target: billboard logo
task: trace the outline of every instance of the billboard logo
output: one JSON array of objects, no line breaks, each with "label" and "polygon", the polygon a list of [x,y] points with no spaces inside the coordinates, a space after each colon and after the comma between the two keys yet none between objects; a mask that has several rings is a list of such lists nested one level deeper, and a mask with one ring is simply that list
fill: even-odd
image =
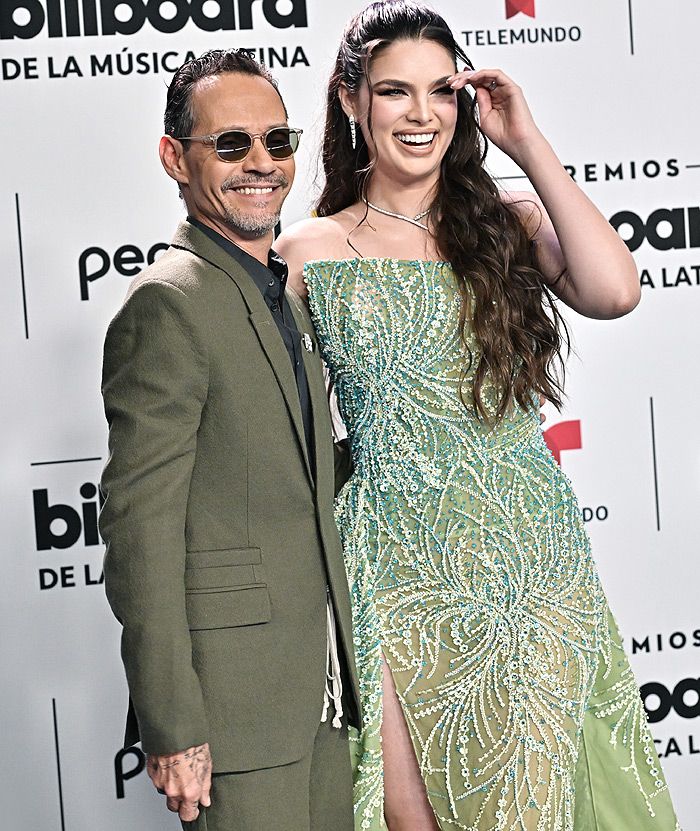
[{"label": "billboard logo", "polygon": [[65,549],[74,546],[83,537],[85,547],[99,545],[101,541],[98,529],[98,502],[102,505],[103,499],[96,485],[87,481],[80,488],[80,494],[83,500],[80,511],[70,505],[61,503],[49,504],[48,489],[38,489],[33,491],[33,498],[36,542],[38,551],[54,549]]},{"label": "billboard logo", "polygon": [[[664,721],[668,716],[689,720],[700,718],[700,678],[683,678],[671,688],[662,683],[652,682],[643,684],[640,689],[640,693],[649,724],[654,725]],[[673,736],[654,739],[658,754],[662,759],[671,756],[699,755],[700,751],[696,735],[691,734],[686,737]]]},{"label": "billboard logo", "polygon": [[[29,39],[36,37],[46,28],[49,38],[88,36],[132,35],[140,31],[146,23],[165,35],[178,32],[190,21],[200,30],[211,32],[226,30],[250,30],[254,28],[253,5],[257,0],[98,0],[54,0],[3,0],[0,4],[0,40]],[[308,27],[306,0],[263,0],[261,12],[268,24],[278,29],[293,27],[304,28]]]},{"label": "billboard logo", "polygon": [[535,17],[535,0],[506,0],[506,19],[509,19],[520,13],[533,18]]},{"label": "billboard logo", "polygon": [[[74,499],[72,504],[51,500],[48,488],[33,489],[32,495],[36,549],[42,560],[42,564],[37,571],[39,589],[43,592],[55,589],[75,588],[79,586],[100,586],[105,581],[101,566],[102,544],[98,524],[98,515],[104,499],[95,483],[86,480],[77,488],[80,500]],[[82,559],[80,552],[83,547],[94,554],[91,562],[57,562],[56,552],[65,552],[66,559],[74,557],[73,550]]]},{"label": "billboard logo", "polygon": [[[610,218],[610,222],[622,237],[630,251],[635,252],[646,240],[652,248],[661,251],[677,250],[700,247],[700,206],[688,207],[660,208],[651,212],[646,221],[634,212],[627,210],[619,211]],[[620,228],[624,228],[625,233],[620,233]]]},{"label": "billboard logo", "polygon": [[685,678],[678,682],[672,691],[663,684],[656,682],[645,683],[640,689],[641,695],[647,715],[649,723],[653,724],[664,720],[672,710],[680,717],[686,719],[692,719],[700,716],[700,678]]}]

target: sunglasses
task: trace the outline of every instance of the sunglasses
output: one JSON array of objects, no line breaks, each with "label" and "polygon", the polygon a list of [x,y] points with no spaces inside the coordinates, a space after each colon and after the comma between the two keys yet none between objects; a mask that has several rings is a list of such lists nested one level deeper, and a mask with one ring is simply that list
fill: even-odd
[{"label": "sunglasses", "polygon": [[226,162],[240,162],[244,160],[252,148],[255,139],[259,138],[269,155],[274,159],[281,160],[290,158],[298,148],[302,130],[285,127],[274,127],[261,134],[251,134],[242,130],[231,130],[220,133],[203,136],[173,137],[180,141],[196,141],[214,146],[218,158]]}]

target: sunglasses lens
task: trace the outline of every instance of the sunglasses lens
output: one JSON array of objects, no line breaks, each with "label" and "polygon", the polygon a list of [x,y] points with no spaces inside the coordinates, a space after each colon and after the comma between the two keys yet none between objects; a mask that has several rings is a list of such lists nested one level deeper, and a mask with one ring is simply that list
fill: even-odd
[{"label": "sunglasses lens", "polygon": [[278,128],[270,131],[267,135],[265,141],[265,145],[268,152],[274,159],[285,159],[291,157],[298,147],[299,143],[299,137],[298,133],[288,128]]},{"label": "sunglasses lens", "polygon": [[251,147],[251,138],[247,133],[240,131],[228,131],[218,136],[216,147],[217,155],[223,160],[229,162],[238,162],[245,158]]}]

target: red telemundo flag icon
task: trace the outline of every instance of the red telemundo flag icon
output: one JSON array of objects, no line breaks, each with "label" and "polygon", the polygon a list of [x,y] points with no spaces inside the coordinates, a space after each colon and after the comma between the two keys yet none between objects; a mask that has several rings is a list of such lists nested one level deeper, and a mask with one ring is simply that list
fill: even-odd
[{"label": "red telemundo flag icon", "polygon": [[520,13],[524,14],[531,17],[535,18],[535,0],[506,0],[506,20]]},{"label": "red telemundo flag icon", "polygon": [[557,423],[548,429],[544,431],[543,436],[546,444],[552,453],[557,463],[561,465],[561,453],[565,450],[576,450],[582,448],[581,427],[581,422],[578,420],[571,420]]}]

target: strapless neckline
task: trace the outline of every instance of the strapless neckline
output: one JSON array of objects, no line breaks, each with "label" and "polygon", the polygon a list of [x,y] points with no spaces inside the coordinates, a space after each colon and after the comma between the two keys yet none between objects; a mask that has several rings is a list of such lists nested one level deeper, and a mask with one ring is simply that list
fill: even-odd
[{"label": "strapless neckline", "polygon": [[439,260],[411,259],[383,256],[376,257],[355,257],[332,259],[314,259],[306,261],[304,265],[319,264],[328,265],[358,263],[373,262],[390,262],[403,265],[451,266],[450,261]]}]

